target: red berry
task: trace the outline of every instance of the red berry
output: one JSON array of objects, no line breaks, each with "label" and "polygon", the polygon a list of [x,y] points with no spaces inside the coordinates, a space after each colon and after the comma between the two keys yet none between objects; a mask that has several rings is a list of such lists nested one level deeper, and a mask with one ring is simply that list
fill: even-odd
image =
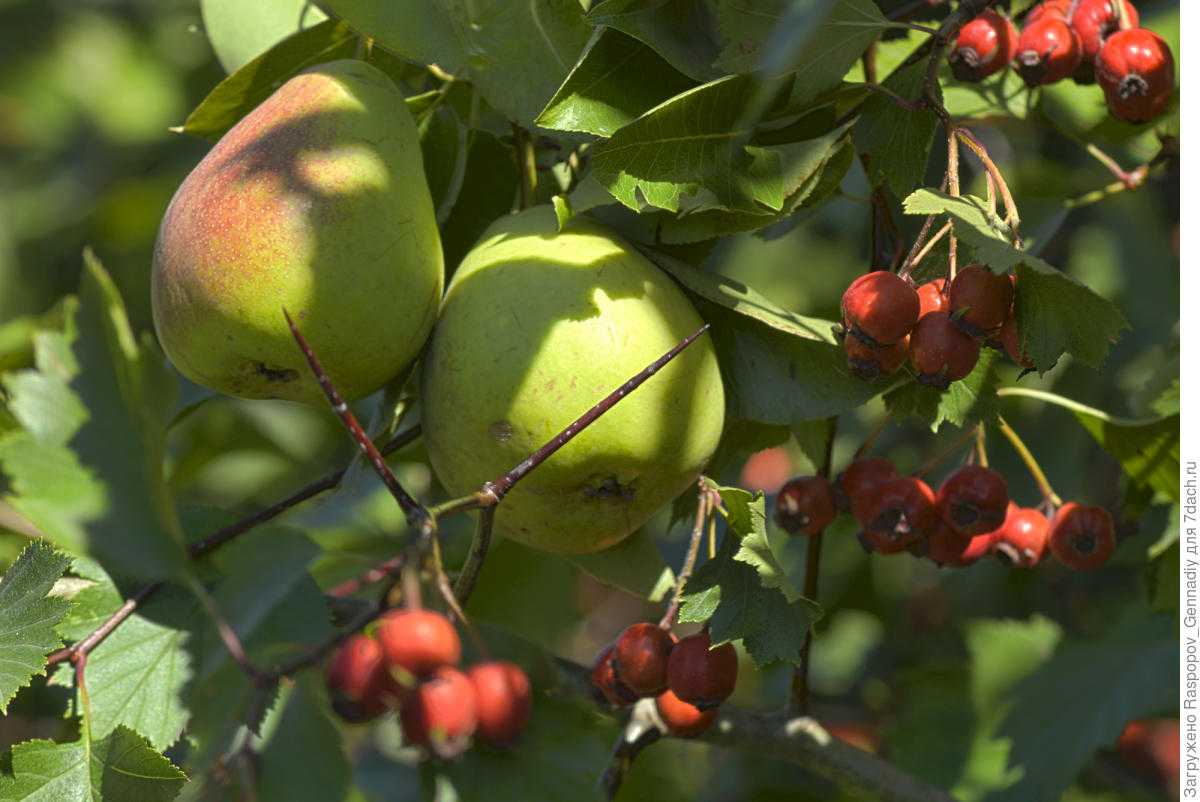
[{"label": "red berry", "polygon": [[872,499],[863,509],[864,515],[860,522],[864,525],[863,540],[874,551],[887,554],[902,552],[913,542],[928,535],[937,523],[935,495],[926,483],[917,478],[905,476],[893,479],[879,486],[875,491]]},{"label": "red berry", "polygon": [[523,670],[513,662],[493,661],[478,664],[470,668],[467,675],[474,689],[477,719],[477,734],[484,740],[496,746],[504,746],[512,743],[527,725],[531,712],[531,689],[529,679]]},{"label": "red berry", "polygon": [[1050,525],[1046,517],[1037,509],[1021,507],[1010,501],[1004,524],[994,532],[993,551],[1012,565],[1023,567],[1034,567],[1041,559],[1046,549]]},{"label": "red berry", "polygon": [[1015,315],[1011,315],[1001,328],[999,337],[1005,351],[1009,358],[1024,369],[1029,370],[1033,369],[1035,365],[1027,353],[1021,349],[1019,332]]},{"label": "red berry", "polygon": [[989,8],[962,27],[948,58],[954,76],[961,81],[977,82],[1003,69],[1014,58],[1018,36],[1016,28],[1010,20]]},{"label": "red berry", "polygon": [[631,691],[641,697],[654,696],[662,692],[667,686],[667,664],[676,640],[668,631],[649,623],[638,623],[626,628],[617,639],[613,650],[612,659],[617,678]]},{"label": "red berry", "polygon": [[791,460],[786,449],[782,447],[772,447],[752,454],[743,465],[739,481],[740,486],[752,491],[761,491],[768,494],[777,492],[791,475],[792,471]]},{"label": "red berry", "polygon": [[982,337],[998,330],[1009,315],[1013,302],[1013,284],[1008,275],[995,273],[982,265],[972,264],[959,270],[949,289],[949,304],[952,317],[963,331],[973,336]]},{"label": "red berry", "polygon": [[957,470],[942,483],[937,494],[937,504],[941,517],[949,526],[962,535],[973,536],[997,530],[1005,521],[1009,499],[1007,484],[1003,476],[996,471],[976,465],[968,465]]},{"label": "red berry", "polygon": [[900,368],[907,358],[909,338],[907,334],[899,343],[887,346],[872,346],[853,336],[846,337],[843,344],[847,354],[849,368],[855,376],[865,381],[873,381],[883,375],[890,375]]},{"label": "red berry", "polygon": [[832,488],[828,480],[821,476],[806,476],[792,479],[783,486],[776,499],[775,516],[777,523],[790,534],[814,535],[823,531],[836,516],[836,507]]},{"label": "red berry", "polygon": [[420,609],[399,609],[390,611],[381,618],[377,634],[384,657],[390,669],[406,672],[414,677],[421,677],[430,674],[440,667],[457,664],[461,657],[461,643],[455,628],[446,617],[436,612]]},{"label": "red berry", "polygon": [[995,532],[990,532],[974,536],[963,536],[956,532],[943,521],[939,521],[933,533],[929,536],[925,556],[940,566],[964,567],[972,564],[988,554],[993,547]]},{"label": "red berry", "polygon": [[670,689],[681,700],[694,705],[701,710],[707,710],[718,705],[731,695],[735,687],[738,670],[737,652],[729,642],[712,650],[708,631],[703,631],[679,641],[672,651],[668,665],[668,680]]},{"label": "red berry", "polygon": [[1057,82],[1071,76],[1081,62],[1081,50],[1078,37],[1065,20],[1054,14],[1046,14],[1034,23],[1026,25],[1019,39],[1014,64],[1028,87]]},{"label": "red berry", "polygon": [[947,290],[947,280],[943,278],[936,278],[919,286],[917,290],[919,302],[920,318],[932,312],[949,311],[949,300]]},{"label": "red berry", "polygon": [[865,507],[873,496],[877,487],[899,475],[891,461],[881,457],[862,457],[855,460],[843,471],[838,481],[840,493],[845,499],[844,507],[860,522],[865,514]]},{"label": "red berry", "polygon": [[602,699],[615,708],[623,707],[634,703],[638,698],[637,694],[623,684],[617,676],[614,665],[613,654],[615,645],[610,645],[599,652],[593,664],[591,675],[592,684]]},{"label": "red berry", "polygon": [[400,717],[405,737],[408,742],[425,747],[439,757],[448,759],[460,755],[470,744],[470,740],[477,726],[477,712],[474,686],[466,675],[456,669],[444,666],[435,671],[430,678],[420,683],[406,698],[401,706]]},{"label": "red berry", "polygon": [[678,698],[669,688],[656,698],[655,703],[660,717],[672,735],[679,737],[694,737],[706,731],[716,719],[718,712],[716,708],[701,710],[695,706]]},{"label": "red berry", "polygon": [[1118,118],[1133,123],[1145,122],[1161,114],[1172,97],[1175,84],[1174,61],[1170,48],[1162,38],[1145,29],[1138,28],[1115,32],[1104,43],[1096,62],[1096,78],[1104,91],[1111,113]]},{"label": "red berry", "polygon": [[1033,8],[1024,19],[1024,24],[1027,26],[1033,24],[1046,15],[1055,16],[1065,20],[1068,16],[1072,0],[1046,0]]},{"label": "red berry", "polygon": [[1068,502],[1059,508],[1050,526],[1049,539],[1050,550],[1058,561],[1075,570],[1089,570],[1097,568],[1104,564],[1115,549],[1116,541],[1112,518],[1106,509],[1094,506],[1086,506],[1073,502]]},{"label": "red berry", "polygon": [[1117,743],[1117,750],[1123,762],[1140,775],[1156,781],[1164,786],[1172,799],[1179,799],[1180,749],[1180,729],[1178,719],[1142,719],[1128,722]]},{"label": "red berry", "polygon": [[333,693],[333,705],[336,712],[347,721],[358,722],[368,720],[382,713],[386,708],[385,696],[389,683],[378,641],[364,635],[358,634],[351,637],[339,648],[329,666],[327,677],[327,685]]},{"label": "red berry", "polygon": [[[1080,0],[1070,20],[1070,25],[1079,37],[1084,64],[1089,64],[1097,58],[1106,39],[1120,29],[1120,17],[1117,5],[1118,0]],[[1139,17],[1136,7],[1127,0],[1123,0],[1129,19],[1131,27],[1136,28],[1139,24]]]},{"label": "red berry", "polygon": [[921,383],[942,389],[947,388],[951,382],[961,379],[970,374],[979,358],[980,347],[978,341],[960,331],[947,312],[936,312],[925,316],[919,321],[910,341],[910,361]]},{"label": "red berry", "polygon": [[851,336],[856,336],[869,345],[881,346],[898,344],[913,328],[919,315],[919,303],[916,292],[910,284],[895,274],[887,271],[874,271],[859,277],[847,288],[842,298],[842,313],[847,328]]}]

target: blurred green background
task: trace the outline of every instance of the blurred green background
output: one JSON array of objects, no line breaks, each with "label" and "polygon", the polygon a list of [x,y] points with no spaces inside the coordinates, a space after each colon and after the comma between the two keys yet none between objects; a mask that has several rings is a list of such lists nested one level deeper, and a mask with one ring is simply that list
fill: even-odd
[{"label": "blurred green background", "polygon": [[[91,245],[120,285],[135,328],[151,329],[148,286],[150,258],[158,222],[175,188],[208,148],[208,143],[170,132],[222,77],[195,0],[0,0],[0,370],[17,366],[27,354],[3,347],[27,319],[44,315],[76,287],[84,245]],[[903,765],[947,786],[963,782],[972,769],[966,755],[941,754],[937,744],[972,732],[954,705],[965,698],[972,621],[981,618],[1027,618],[1035,612],[1057,623],[1066,635],[1099,632],[1144,596],[1143,553],[1168,527],[1168,510],[1160,505],[1128,527],[1131,536],[1108,569],[1082,576],[1048,564],[1028,573],[990,564],[944,573],[906,556],[886,558],[864,556],[845,521],[828,536],[820,600],[832,614],[819,626],[813,678],[819,716],[853,722]],[[1143,417],[1166,384],[1178,375],[1179,183],[1174,167],[1156,174],[1145,187],[1063,215],[1061,201],[1105,185],[1113,179],[1082,147],[1047,125],[1009,119],[976,126],[1020,201],[1026,228],[1044,257],[1119,304],[1132,325],[1099,373],[1065,359],[1045,377],[1025,376],[1020,385],[1052,390],[1117,415]],[[172,480],[183,501],[237,510],[268,500],[345,460],[351,450],[330,414],[283,403],[216,400],[176,429],[172,442]],[[707,266],[745,281],[780,304],[804,314],[835,318],[841,291],[869,260],[867,184],[856,164],[839,197],[773,240],[749,234],[721,244]],[[532,560],[500,549],[474,604],[499,623],[523,620],[527,635],[581,661],[649,607],[549,558]],[[638,762],[623,799],[830,799],[828,792],[789,767],[674,742],[655,747]],[[1119,508],[1122,471],[1062,409],[1009,400],[1004,413],[1035,451],[1061,496]],[[351,569],[374,558],[371,548],[353,551],[356,540],[400,525],[386,495],[372,488],[355,504],[308,512],[310,523],[347,542]],[[1160,798],[1154,784],[1101,759],[1067,797],[1074,801]],[[911,471],[944,441],[913,423],[888,427],[875,448]],[[372,799],[403,799],[415,781],[410,769],[377,758],[382,748],[365,750],[360,777]],[[772,706],[786,694],[787,670],[775,669],[757,676],[747,669],[737,697],[749,705]],[[834,459],[840,469],[883,411],[876,401],[842,420]],[[991,461],[1008,475],[1014,499],[1032,506],[1037,491],[1011,449],[993,435]],[[416,494],[438,493],[417,446],[394,460]],[[1143,21],[1178,46],[1178,5],[1141,2]],[[810,468],[797,447],[788,446],[775,470],[743,477],[768,489],[789,473]],[[1153,139],[1144,136],[1109,151],[1129,169],[1154,154]],[[654,526],[669,563],[678,562],[685,533],[662,516]],[[783,544],[793,576],[803,575],[803,544]],[[0,563],[12,559],[24,538],[1,536]],[[0,722],[0,747],[17,739],[10,723]],[[742,472],[733,467],[721,480],[737,482]],[[941,175],[936,154],[929,175]],[[532,582],[544,596],[530,598]]]}]

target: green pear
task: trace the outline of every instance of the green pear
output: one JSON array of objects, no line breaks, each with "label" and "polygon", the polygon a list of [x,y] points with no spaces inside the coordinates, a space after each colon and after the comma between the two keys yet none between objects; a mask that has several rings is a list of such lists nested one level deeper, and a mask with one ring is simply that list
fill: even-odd
[{"label": "green pear", "polygon": [[386,75],[362,61],[340,61],[319,65],[292,78],[230,130],[185,179],[165,212],[155,249],[151,284],[154,322],[163,348],[179,370],[195,382],[226,394],[249,398],[277,398],[320,404],[325,401],[288,329],[281,309],[287,308],[345,398],[356,399],[381,387],[413,363],[433,327],[444,282],[442,251],[432,203],[425,179],[418,132],[401,94]]},{"label": "green pear", "polygon": [[[467,255],[452,279],[423,365],[421,380],[422,425],[428,452],[437,477],[452,494],[463,495],[504,474],[584,412],[703,324],[694,307],[670,278],[607,229],[577,218],[560,232],[550,207],[540,207],[497,221]],[[516,485],[496,510],[496,531],[530,546],[557,553],[589,553],[617,544],[693,483],[717,446],[724,420],[724,391],[713,346],[707,333]]]}]

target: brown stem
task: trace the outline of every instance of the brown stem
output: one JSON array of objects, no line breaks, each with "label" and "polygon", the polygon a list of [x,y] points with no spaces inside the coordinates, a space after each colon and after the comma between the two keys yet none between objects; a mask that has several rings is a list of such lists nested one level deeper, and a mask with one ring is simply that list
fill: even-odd
[{"label": "brown stem", "polygon": [[301,670],[320,663],[325,656],[341,645],[344,641],[370,624],[386,611],[387,607],[381,597],[380,603],[371,607],[359,614],[342,629],[336,632],[324,641],[290,660],[280,663],[265,676],[268,681],[274,683],[285,677],[291,676]]},{"label": "brown stem", "polygon": [[65,647],[50,654],[47,659],[50,666],[68,660],[75,662],[86,656],[104,641],[111,633],[134,613],[136,609],[154,594],[163,584],[156,583],[143,588],[127,600],[105,620],[103,624],[90,634],[70,647]]},{"label": "brown stem", "polygon": [[1061,498],[1055,493],[1039,463],[1023,441],[1003,417],[997,416],[998,427],[1019,455],[1037,484],[1046,502],[1056,508],[1062,505]]},{"label": "brown stem", "polygon": [[891,420],[891,415],[890,411],[885,411],[859,447],[854,453],[852,460],[856,460],[870,452],[876,442]]},{"label": "brown stem", "polygon": [[[960,184],[958,140],[955,134],[956,128],[952,125],[947,125],[947,171],[949,196],[957,198],[961,195]],[[957,275],[957,239],[953,227],[949,233],[949,262],[948,281],[952,282]]]},{"label": "brown stem", "polygon": [[1019,233],[1020,219],[1015,201],[1002,174],[991,158],[984,144],[971,132],[965,128],[956,128],[955,132],[958,138],[962,140],[981,162],[994,181],[1004,203],[1006,211],[1005,222],[1009,227],[1014,246],[1020,248],[1021,240]]},{"label": "brown stem", "polygon": [[349,579],[331,588],[325,595],[337,598],[343,598],[351,596],[357,593],[365,587],[399,575],[400,570],[405,563],[406,555],[400,554],[373,567],[358,577]]},{"label": "brown stem", "polygon": [[[917,254],[921,253],[930,231],[938,215],[928,215],[921,228],[899,271],[899,276],[906,279],[910,278]],[[949,183],[949,171],[946,172],[939,190],[945,192]]]},{"label": "brown stem", "polygon": [[704,534],[705,522],[712,511],[711,491],[705,485],[703,476],[700,480],[695,521],[685,558],[675,584],[671,600],[659,623],[660,628],[669,630],[673,624],[678,611],[685,586],[693,571],[698,557],[699,546]]},{"label": "brown stem", "polygon": [[533,204],[537,188],[537,176],[536,151],[533,140],[528,131],[513,122],[512,127],[514,143],[514,148],[520,180],[519,187],[519,208],[523,210],[529,208]]}]

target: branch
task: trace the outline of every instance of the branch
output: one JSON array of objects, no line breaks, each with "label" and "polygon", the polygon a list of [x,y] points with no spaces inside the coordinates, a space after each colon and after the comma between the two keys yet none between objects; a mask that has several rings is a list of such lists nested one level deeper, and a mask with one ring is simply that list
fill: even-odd
[{"label": "branch", "polygon": [[454,594],[461,604],[465,606],[475,586],[490,547],[495,507],[484,507],[480,512],[475,531],[468,553],[454,584]]},{"label": "branch", "polygon": [[701,478],[695,520],[686,555],[676,582],[671,601],[660,621],[659,626],[664,629],[670,629],[677,614],[685,586],[693,571],[696,563],[700,544],[704,531],[704,525],[713,508],[712,491],[705,486],[703,477]]}]

